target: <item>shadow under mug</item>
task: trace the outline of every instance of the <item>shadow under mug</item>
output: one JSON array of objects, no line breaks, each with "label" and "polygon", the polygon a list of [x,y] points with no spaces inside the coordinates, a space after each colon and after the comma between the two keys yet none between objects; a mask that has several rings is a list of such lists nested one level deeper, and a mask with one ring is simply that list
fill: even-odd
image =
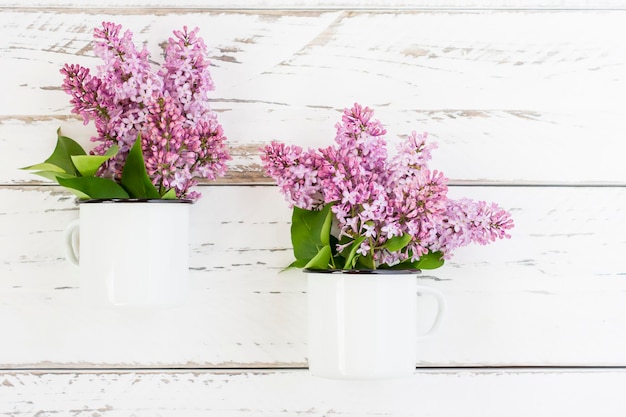
[{"label": "shadow under mug", "polygon": [[79,218],[68,225],[65,231],[66,258],[79,269],[81,291],[84,301],[95,306],[138,307],[162,307],[179,305],[185,300],[188,290],[189,246],[189,224],[190,200],[113,200],[79,200]]},{"label": "shadow under mug", "polygon": [[[445,297],[440,291],[418,285],[415,271],[408,273],[404,271],[316,271],[305,270],[307,274],[308,326],[308,359],[310,372],[317,376],[339,379],[382,379],[409,376],[415,372],[418,340],[433,335],[441,325],[446,309]],[[438,307],[437,314],[429,331],[418,336],[418,294],[426,294],[435,298]]]}]

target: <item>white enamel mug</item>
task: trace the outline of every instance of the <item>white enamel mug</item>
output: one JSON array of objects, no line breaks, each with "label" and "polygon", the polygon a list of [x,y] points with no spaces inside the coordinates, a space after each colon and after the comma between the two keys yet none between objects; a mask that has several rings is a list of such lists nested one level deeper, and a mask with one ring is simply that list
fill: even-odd
[{"label": "white enamel mug", "polygon": [[[317,376],[341,379],[379,379],[409,376],[415,372],[418,339],[432,335],[440,326],[446,309],[445,297],[440,291],[418,285],[416,275],[400,271],[388,271],[384,273],[356,273],[352,271],[314,272],[308,270],[308,359],[310,372]],[[436,299],[438,307],[437,315],[430,330],[424,334],[418,335],[418,294],[428,294]]]},{"label": "white enamel mug", "polygon": [[189,247],[189,214],[191,200],[85,200],[79,202],[80,217],[68,225],[65,232],[65,242],[67,259],[79,268],[81,292],[85,301],[96,306],[142,307],[172,306],[181,304],[187,295],[188,287]]}]

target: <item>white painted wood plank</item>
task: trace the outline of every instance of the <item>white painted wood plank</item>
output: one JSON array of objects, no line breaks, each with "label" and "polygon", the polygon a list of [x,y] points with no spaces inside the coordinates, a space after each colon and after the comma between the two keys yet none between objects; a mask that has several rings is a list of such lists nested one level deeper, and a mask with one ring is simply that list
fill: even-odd
[{"label": "white painted wood plank", "polygon": [[[184,307],[141,314],[122,311],[96,311],[82,303],[74,281],[66,279],[58,285],[52,277],[47,284],[56,286],[49,289],[38,287],[29,280],[22,280],[21,285],[3,289],[1,324],[9,339],[4,341],[0,362],[4,367],[69,368],[112,367],[306,367],[306,312],[305,277],[298,274],[279,276],[258,269],[256,274],[212,273],[207,277],[193,271],[194,292]],[[425,278],[423,284],[443,290],[450,303],[445,324],[439,334],[420,343],[416,356],[416,366],[624,366],[626,345],[623,339],[626,294],[623,288],[607,290],[594,289],[542,290],[537,277],[530,277],[535,289],[523,290],[489,289],[480,279],[467,277],[477,290],[452,289],[453,283],[440,284]],[[425,299],[420,302],[421,326],[427,328],[432,318],[432,302]],[[579,287],[590,281],[578,276],[551,280],[551,285]],[[503,281],[516,272],[500,269]],[[56,268],[34,268],[54,275]]]},{"label": "white painted wood plank", "polygon": [[386,381],[337,381],[311,377],[306,371],[270,372],[174,372],[36,373],[21,372],[0,374],[0,416],[40,415],[107,416],[208,416],[231,417],[266,416],[447,416],[506,416],[567,417],[579,416],[622,417],[626,411],[623,387],[626,382],[626,371],[601,369],[579,370],[554,370],[503,369],[499,370],[440,370],[420,371],[408,378]]},{"label": "white painted wood plank", "polygon": [[[306,290],[304,273],[279,271],[292,260],[289,238],[290,213],[275,187],[218,186],[201,188],[204,196],[192,209],[191,276],[194,291],[184,307],[145,314],[93,310],[81,303],[77,272],[62,259],[61,234],[65,224],[78,215],[71,198],[55,187],[0,188],[0,245],[3,249],[0,277],[0,328],[12,337],[3,340],[0,356],[0,367],[159,367],[168,366],[265,367],[306,365]],[[512,239],[486,246],[463,249],[443,268],[422,275],[422,283],[442,290],[449,299],[449,314],[441,333],[420,343],[415,362],[420,366],[626,365],[626,342],[622,330],[626,325],[626,269],[621,255],[626,249],[626,188],[534,187],[452,187],[451,194],[498,202],[512,211],[516,224]],[[425,299],[420,303],[421,323],[426,328],[432,315],[430,300]]]},{"label": "white painted wood plank", "polygon": [[199,25],[211,49],[216,90],[212,101],[236,154],[229,182],[262,181],[256,148],[272,139],[312,146],[327,146],[334,136],[334,126],[343,108],[357,101],[374,108],[388,129],[391,142],[413,130],[426,131],[440,144],[433,163],[454,180],[557,183],[583,182],[626,183],[626,174],[620,159],[623,148],[620,132],[626,92],[626,47],[621,40],[626,36],[625,11],[418,11],[325,11],[303,12],[284,10],[255,11],[139,10],[39,10],[2,10],[0,55],[11,70],[0,82],[5,95],[14,98],[0,103],[0,139],[3,149],[0,171],[0,183],[32,181],[30,174],[17,172],[14,168],[46,156],[59,126],[86,143],[89,130],[70,117],[67,96],[59,90],[61,64],[68,62],[96,65],[90,51],[91,29],[107,18],[134,30],[137,41],[147,41],[153,52],[174,27]]},{"label": "white painted wood plank", "polygon": [[[626,244],[626,187],[451,187],[449,195],[454,198],[466,197],[497,202],[511,211],[516,224],[510,240],[500,241],[488,246],[475,246],[459,250],[446,267],[437,270],[437,274],[456,274],[459,268],[496,268],[508,264],[524,270],[537,269],[550,278],[570,274],[580,274],[591,277],[615,276],[625,271],[618,251]],[[276,187],[258,186],[205,186],[197,189],[204,195],[192,208],[191,267],[208,271],[220,270],[235,271],[259,267],[256,261],[264,261],[263,267],[279,270],[291,261],[289,229],[291,213]],[[60,187],[0,187],[0,232],[4,267],[17,267],[20,263],[60,262],[64,254],[59,242],[65,225],[78,215],[74,198]],[[517,288],[525,288],[522,281]],[[588,288],[600,288],[593,284]],[[472,271],[471,276],[480,275]]]},{"label": "white painted wood plank", "polygon": [[60,80],[58,70],[66,61],[95,67],[99,62],[91,53],[92,30],[104,20],[113,20],[132,30],[137,42],[146,42],[157,60],[160,44],[171,31],[185,25],[198,26],[210,49],[216,86],[214,100],[256,100],[260,104],[273,104],[342,108],[357,100],[393,109],[542,110],[609,110],[619,103],[621,73],[624,66],[623,49],[618,36],[626,31],[622,24],[626,11],[469,12],[437,11],[402,12],[298,11],[200,11],[188,10],[164,11],[145,9],[104,13],[98,9],[58,10],[42,11],[6,10],[1,13],[8,23],[1,29],[5,44],[1,54],[16,71],[2,80],[17,100],[0,107],[2,115],[69,115],[67,96],[59,90]]},{"label": "white painted wood plank", "polygon": [[[442,171],[454,182],[541,184],[626,184],[626,170],[622,168],[621,138],[613,133],[618,129],[619,118],[599,117],[595,121],[554,114],[521,114],[505,111],[413,111],[389,112],[382,109],[376,113],[381,119],[389,121],[387,138],[391,152],[400,138],[413,130],[429,132],[429,138],[440,146],[433,153],[432,167]],[[274,139],[305,146],[324,147],[333,143],[334,134],[332,124],[340,119],[342,109],[285,108],[267,112],[267,108],[242,106],[218,115],[225,130],[229,132],[228,144],[232,157],[225,178],[217,181],[224,183],[271,184],[262,169],[259,149]],[[46,181],[20,168],[44,160],[53,150],[56,138],[56,131],[60,126],[65,134],[76,139],[87,149],[93,146],[88,139],[92,133],[90,127],[75,119],[52,117],[38,120],[10,119],[0,120],[0,148],[9,151],[0,153],[0,184],[42,184]],[[571,145],[589,141],[589,131],[597,133],[593,148]],[[247,123],[242,123],[239,111],[246,113]]]}]

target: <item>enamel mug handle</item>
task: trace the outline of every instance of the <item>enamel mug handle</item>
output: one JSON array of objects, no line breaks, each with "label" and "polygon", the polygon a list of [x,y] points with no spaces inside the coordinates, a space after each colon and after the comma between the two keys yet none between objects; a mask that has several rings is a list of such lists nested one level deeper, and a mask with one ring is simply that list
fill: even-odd
[{"label": "enamel mug handle", "polygon": [[421,294],[427,294],[431,295],[436,299],[438,306],[438,312],[436,317],[430,329],[425,333],[417,336],[418,340],[428,337],[434,334],[440,327],[446,312],[447,306],[445,298],[442,292],[433,288],[417,286],[417,292]]},{"label": "enamel mug handle", "polygon": [[69,223],[65,230],[64,235],[66,257],[69,262],[75,266],[79,267],[79,219],[76,219]]}]

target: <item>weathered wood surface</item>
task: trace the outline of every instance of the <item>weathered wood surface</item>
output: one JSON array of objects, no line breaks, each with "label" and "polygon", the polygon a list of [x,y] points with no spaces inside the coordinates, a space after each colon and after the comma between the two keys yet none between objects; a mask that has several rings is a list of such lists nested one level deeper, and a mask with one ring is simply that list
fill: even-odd
[{"label": "weathered wood surface", "polygon": [[[4,252],[0,269],[0,327],[6,335],[0,351],[0,367],[71,368],[114,367],[306,367],[306,277],[300,271],[280,272],[292,259],[289,236],[289,211],[275,186],[202,186],[203,198],[192,207],[191,272],[193,291],[188,303],[177,309],[144,313],[95,310],[81,302],[77,271],[63,259],[62,232],[66,224],[78,215],[73,198],[56,187],[10,187],[0,188],[0,245]],[[622,330],[626,325],[626,269],[622,255],[626,250],[626,187],[452,187],[451,195],[498,201],[512,210],[516,223],[512,239],[459,251],[443,268],[423,274],[421,283],[441,289],[449,299],[449,313],[442,332],[421,344],[415,358],[418,366],[626,366],[626,342]],[[422,326],[427,327],[432,316],[431,299],[421,302]]]},{"label": "weathered wood surface", "polygon": [[[622,127],[626,86],[626,11],[621,1],[495,0],[489,2],[410,0],[375,1],[313,0],[300,5],[290,0],[184,1],[102,0],[96,8],[85,0],[0,1],[0,92],[0,330],[0,415],[205,415],[228,416],[274,415],[505,415],[624,416],[626,409],[621,393],[626,375],[621,369],[570,370],[566,366],[626,366],[626,262],[626,176]],[[259,168],[258,147],[272,139],[308,146],[327,146],[342,109],[356,101],[374,108],[388,129],[390,143],[413,130],[426,131],[439,145],[432,164],[453,179],[452,195],[497,201],[512,211],[516,224],[511,240],[460,251],[444,268],[420,276],[422,283],[442,290],[449,299],[449,314],[441,332],[418,346],[415,377],[386,383],[346,383],[316,379],[306,374],[306,277],[297,271],[279,273],[291,260],[288,209],[275,187],[241,185],[269,183]],[[82,303],[77,271],[64,260],[61,239],[64,226],[78,215],[72,196],[17,168],[42,160],[51,152],[57,127],[86,145],[92,129],[70,114],[67,96],[61,91],[59,69],[65,62],[96,66],[91,49],[92,29],[106,19],[133,30],[136,41],[147,42],[156,60],[165,37],[183,25],[198,26],[210,49],[216,90],[211,99],[235,156],[222,186],[201,186],[204,198],[192,208],[191,277],[194,290],[185,306],[163,311],[141,312],[95,310]],[[427,328],[432,306],[427,298],[420,301],[421,325]],[[541,370],[485,369],[490,366],[555,366]]]},{"label": "weathered wood surface", "polygon": [[229,417],[272,416],[309,416],[313,417],[336,416],[434,416],[457,417],[476,416],[493,417],[505,415],[511,417],[562,417],[581,416],[620,417],[626,414],[626,401],[623,395],[626,373],[622,370],[576,370],[572,371],[515,369],[510,370],[422,370],[408,378],[391,381],[365,382],[335,381],[312,377],[304,371],[206,372],[114,372],[6,373],[0,377],[0,416],[44,415],[103,416],[206,416]]},{"label": "weathered wood surface", "polygon": [[68,96],[61,91],[59,69],[66,61],[94,67],[100,62],[91,53],[92,30],[104,20],[114,21],[133,31],[137,42],[147,41],[155,60],[159,60],[160,46],[173,29],[199,26],[211,50],[212,72],[216,85],[211,104],[218,113],[234,155],[226,182],[266,182],[259,167],[258,147],[274,139],[310,146],[325,146],[332,141],[341,110],[356,101],[374,108],[389,130],[390,143],[414,130],[427,132],[440,146],[432,164],[456,181],[555,183],[626,183],[626,172],[622,165],[623,140],[619,134],[624,107],[626,62],[626,11],[613,10],[523,11],[465,11],[433,10],[373,11],[331,10],[303,11],[299,10],[99,9],[2,9],[0,54],[4,69],[0,87],[6,100],[0,101],[0,144],[11,151],[0,153],[0,184],[34,182],[31,174],[16,169],[39,161],[49,154],[57,127],[87,145],[91,127],[70,116]]}]

